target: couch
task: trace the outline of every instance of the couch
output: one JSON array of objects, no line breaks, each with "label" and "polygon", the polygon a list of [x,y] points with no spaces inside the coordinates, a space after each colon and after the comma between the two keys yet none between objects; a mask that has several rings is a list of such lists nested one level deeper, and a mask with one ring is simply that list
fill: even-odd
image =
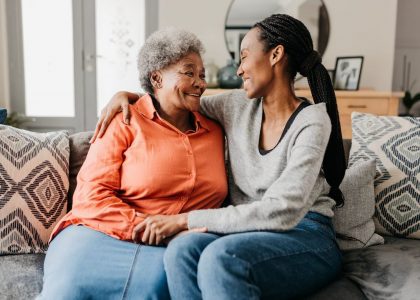
[{"label": "couch", "polygon": [[[385,245],[379,245],[357,250],[343,252],[343,275],[332,283],[306,299],[338,299],[342,300],[349,299],[405,299],[398,295],[407,278],[407,270],[413,269],[411,259],[420,258],[420,240],[391,237],[385,237]],[[43,263],[45,254],[21,254],[19,255],[6,255],[0,256],[0,299],[33,299],[42,289]],[[92,132],[82,132],[70,136],[70,151],[68,209],[71,209],[71,200],[76,184],[76,176],[86,156],[89,146],[89,142]],[[348,156],[351,141],[346,140],[344,144],[347,156]]]}]

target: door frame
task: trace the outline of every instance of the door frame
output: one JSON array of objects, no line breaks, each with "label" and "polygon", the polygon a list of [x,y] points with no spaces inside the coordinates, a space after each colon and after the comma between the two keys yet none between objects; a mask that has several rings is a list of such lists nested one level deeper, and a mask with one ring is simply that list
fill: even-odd
[{"label": "door frame", "polygon": [[[24,123],[23,127],[28,130],[39,131],[67,130],[72,133],[89,130],[93,130],[96,125],[97,119],[96,86],[96,47],[95,0],[72,0],[73,26],[74,64],[74,93],[75,117],[39,117],[27,116],[28,122]],[[10,110],[25,115],[25,83],[23,53],[22,12],[21,0],[7,0],[6,5],[6,15],[9,67]],[[153,32],[158,29],[158,20],[159,0],[145,0],[145,34],[146,38]]]}]

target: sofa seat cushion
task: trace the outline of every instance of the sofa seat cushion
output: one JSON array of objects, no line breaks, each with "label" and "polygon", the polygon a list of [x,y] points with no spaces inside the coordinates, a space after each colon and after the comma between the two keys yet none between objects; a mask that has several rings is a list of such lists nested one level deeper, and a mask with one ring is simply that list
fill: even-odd
[{"label": "sofa seat cushion", "polygon": [[22,299],[34,299],[41,291],[42,287],[43,265],[45,254],[23,254],[19,255],[10,255],[0,256],[0,299],[12,299],[17,300]]},{"label": "sofa seat cushion", "polygon": [[356,284],[346,277],[342,275],[342,277],[333,282],[314,294],[304,299],[306,300],[366,300],[367,298]]},{"label": "sofa seat cushion", "polygon": [[356,282],[369,299],[419,299],[420,275],[420,240],[392,237],[386,237],[384,245],[373,246],[365,249],[349,251],[344,254],[344,271],[347,277]]}]

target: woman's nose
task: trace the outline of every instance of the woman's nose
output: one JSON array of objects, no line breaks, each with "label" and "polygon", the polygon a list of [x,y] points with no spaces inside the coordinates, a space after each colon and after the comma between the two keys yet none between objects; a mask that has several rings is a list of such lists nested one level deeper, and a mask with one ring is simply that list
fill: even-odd
[{"label": "woman's nose", "polygon": [[244,73],[241,66],[243,64],[241,64],[238,66],[237,73],[236,72],[237,76],[242,77],[243,73]]},{"label": "woman's nose", "polygon": [[206,79],[198,78],[194,81],[194,86],[201,89],[204,88],[208,87],[207,86],[207,82],[204,80]]}]

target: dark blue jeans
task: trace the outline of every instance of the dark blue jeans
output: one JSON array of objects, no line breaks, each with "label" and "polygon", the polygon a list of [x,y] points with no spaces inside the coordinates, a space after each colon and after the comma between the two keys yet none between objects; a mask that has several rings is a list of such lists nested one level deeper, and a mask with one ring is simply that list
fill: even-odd
[{"label": "dark blue jeans", "polygon": [[191,233],[175,239],[170,243],[164,256],[164,262],[170,293],[172,299],[259,299],[287,299],[303,297],[319,289],[336,278],[341,273],[341,254],[335,240],[335,235],[330,219],[319,214],[310,212],[305,217],[294,229],[284,232],[249,232],[233,234],[222,236],[206,233]]}]

